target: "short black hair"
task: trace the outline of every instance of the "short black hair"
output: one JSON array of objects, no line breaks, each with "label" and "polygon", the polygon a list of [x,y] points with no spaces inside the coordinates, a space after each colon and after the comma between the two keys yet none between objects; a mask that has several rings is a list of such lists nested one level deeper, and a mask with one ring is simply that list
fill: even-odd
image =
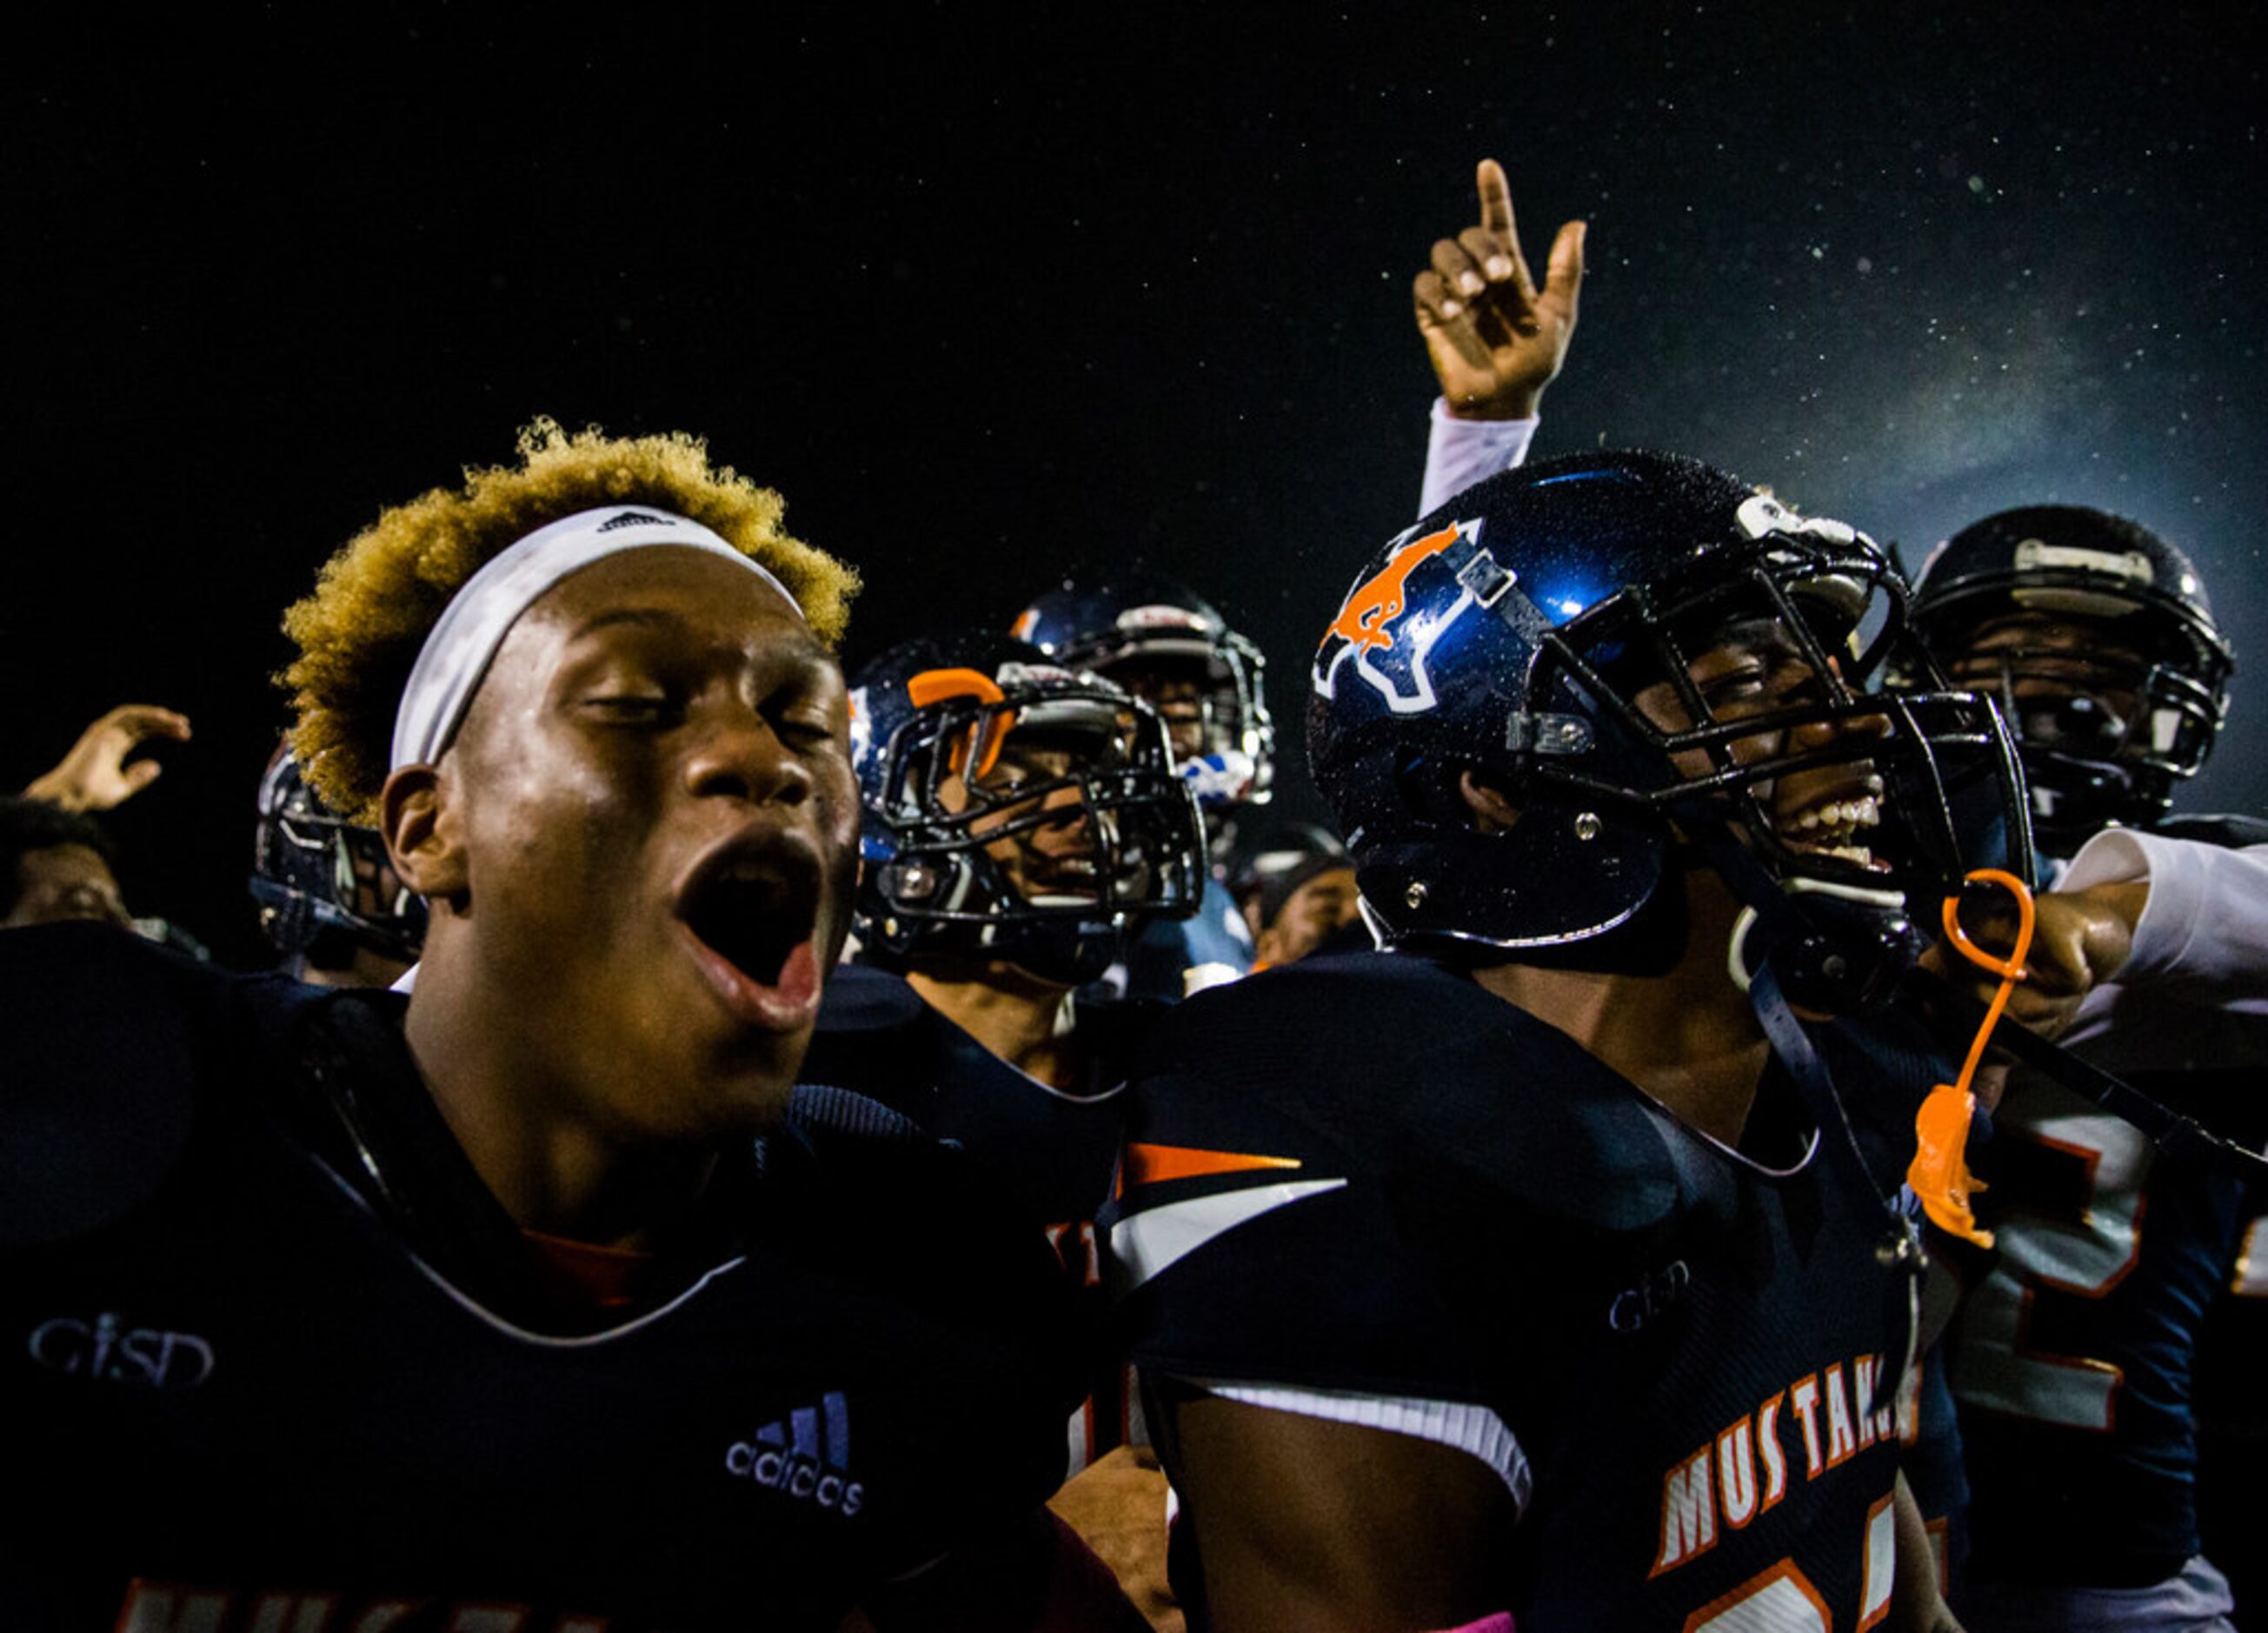
[{"label": "short black hair", "polygon": [[69,846],[82,846],[97,853],[107,866],[115,864],[115,852],[107,836],[92,817],[42,800],[17,796],[0,796],[0,918],[14,911],[25,891],[21,860],[32,852]]}]

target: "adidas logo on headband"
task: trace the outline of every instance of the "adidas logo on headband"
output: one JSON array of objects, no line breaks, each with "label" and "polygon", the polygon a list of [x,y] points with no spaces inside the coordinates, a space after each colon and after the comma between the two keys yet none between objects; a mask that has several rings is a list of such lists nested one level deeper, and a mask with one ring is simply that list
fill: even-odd
[{"label": "adidas logo on headband", "polygon": [[660,517],[634,511],[626,511],[608,520],[593,530],[600,534],[608,533],[622,528],[640,525],[669,526],[671,522]]}]

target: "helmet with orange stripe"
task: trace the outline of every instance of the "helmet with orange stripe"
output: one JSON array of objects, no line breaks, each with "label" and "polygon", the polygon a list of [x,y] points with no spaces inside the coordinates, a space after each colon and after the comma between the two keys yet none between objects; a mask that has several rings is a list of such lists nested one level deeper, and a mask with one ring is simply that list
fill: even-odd
[{"label": "helmet with orange stripe", "polygon": [[1067,986],[1094,979],[1119,956],[1126,933],[1151,917],[1183,917],[1196,909],[1204,879],[1202,823],[1194,796],[1176,770],[1163,721],[1150,706],[1102,677],[1069,671],[1026,642],[977,632],[903,643],[852,676],[852,747],[865,809],[858,935],[867,957],[900,964],[1003,962]]}]

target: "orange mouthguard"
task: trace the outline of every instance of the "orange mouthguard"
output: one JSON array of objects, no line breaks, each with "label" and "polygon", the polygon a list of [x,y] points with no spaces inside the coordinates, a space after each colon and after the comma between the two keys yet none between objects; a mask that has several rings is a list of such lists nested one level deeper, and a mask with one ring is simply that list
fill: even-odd
[{"label": "orange mouthguard", "polygon": [[1906,1177],[1930,1218],[1943,1230],[1982,1246],[1992,1246],[1992,1235],[1977,1225],[1970,1204],[1970,1194],[1985,1187],[1970,1174],[1965,1161],[1966,1141],[1976,1103],[1971,1083],[2016,983],[2025,979],[2024,962],[2033,938],[2036,913],[2031,891],[2020,879],[2000,869],[1978,869],[1966,875],[1967,881],[2000,885],[2016,898],[2019,927],[2012,954],[2005,961],[1975,945],[1959,922],[1959,895],[1946,898],[1941,917],[1948,938],[1964,958],[2002,979],[1973,1041],[1955,1083],[1934,1085],[1916,1116],[1917,1150]]}]

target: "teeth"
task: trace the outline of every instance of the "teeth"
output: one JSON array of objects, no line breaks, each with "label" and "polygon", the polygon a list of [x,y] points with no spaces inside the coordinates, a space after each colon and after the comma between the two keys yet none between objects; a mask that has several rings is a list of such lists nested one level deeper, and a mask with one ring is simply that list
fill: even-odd
[{"label": "teeth", "polygon": [[1859,829],[1880,826],[1881,819],[1880,802],[1874,795],[1865,795],[1852,801],[1824,801],[1788,818],[1794,829],[1808,834],[1824,830],[1829,833],[1846,837]]},{"label": "teeth", "polygon": [[1797,820],[1800,829],[1807,833],[1823,829],[1831,832],[1849,828],[1853,824],[1852,808],[1836,802],[1825,802],[1800,813]]}]

